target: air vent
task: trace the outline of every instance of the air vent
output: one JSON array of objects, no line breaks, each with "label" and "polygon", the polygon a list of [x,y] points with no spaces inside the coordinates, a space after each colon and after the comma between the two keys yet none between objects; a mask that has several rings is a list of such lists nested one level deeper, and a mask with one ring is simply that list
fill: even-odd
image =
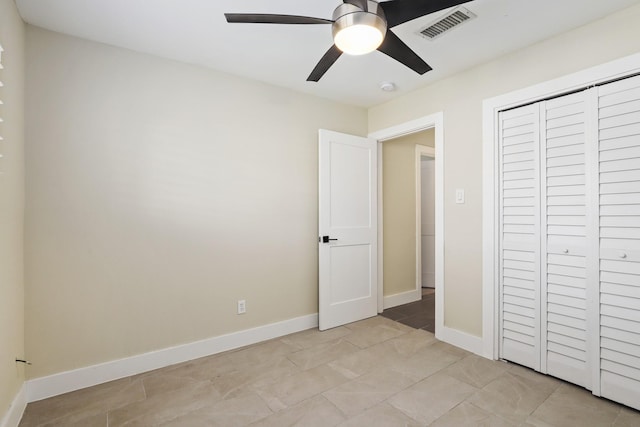
[{"label": "air vent", "polygon": [[443,17],[434,22],[419,32],[420,35],[430,40],[433,40],[439,37],[445,33],[476,17],[477,16],[464,7],[458,7]]}]

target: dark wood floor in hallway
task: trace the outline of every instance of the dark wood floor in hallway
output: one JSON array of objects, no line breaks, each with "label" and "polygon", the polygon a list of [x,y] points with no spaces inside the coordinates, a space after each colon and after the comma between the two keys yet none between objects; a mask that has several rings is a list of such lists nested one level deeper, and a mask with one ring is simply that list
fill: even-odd
[{"label": "dark wood floor in hallway", "polygon": [[435,333],[435,290],[430,288],[423,288],[422,296],[421,300],[395,307],[385,310],[381,315],[385,317],[411,327],[418,329],[422,329],[430,332]]}]

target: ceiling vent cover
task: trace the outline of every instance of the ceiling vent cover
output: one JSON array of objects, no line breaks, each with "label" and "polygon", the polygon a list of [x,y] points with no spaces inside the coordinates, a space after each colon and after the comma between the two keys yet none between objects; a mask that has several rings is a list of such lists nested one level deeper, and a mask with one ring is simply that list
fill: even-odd
[{"label": "ceiling vent cover", "polygon": [[420,35],[430,40],[433,40],[439,37],[443,34],[464,23],[476,17],[477,16],[464,7],[458,7],[443,17],[433,22],[428,26],[419,32]]}]

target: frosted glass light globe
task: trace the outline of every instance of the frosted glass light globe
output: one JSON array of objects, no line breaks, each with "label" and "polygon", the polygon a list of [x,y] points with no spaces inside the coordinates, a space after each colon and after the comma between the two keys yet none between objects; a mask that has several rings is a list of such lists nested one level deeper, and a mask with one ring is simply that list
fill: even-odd
[{"label": "frosted glass light globe", "polygon": [[362,55],[376,50],[381,44],[384,38],[384,35],[379,28],[367,25],[351,25],[337,32],[334,37],[334,42],[339,49],[345,53],[352,55]]},{"label": "frosted glass light globe", "polygon": [[386,34],[387,28],[386,19],[383,12],[378,3],[369,1],[367,11],[345,2],[334,11],[334,21],[332,29],[335,45],[343,52],[352,55],[362,55],[376,50],[382,43]]}]

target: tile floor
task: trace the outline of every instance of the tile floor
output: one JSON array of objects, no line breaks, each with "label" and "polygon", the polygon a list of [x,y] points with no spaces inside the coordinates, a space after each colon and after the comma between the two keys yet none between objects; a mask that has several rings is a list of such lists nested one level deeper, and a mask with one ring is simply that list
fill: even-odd
[{"label": "tile floor", "polygon": [[417,329],[423,329],[435,334],[435,290],[428,288],[422,288],[422,300],[406,304],[385,310],[381,315],[388,318]]},{"label": "tile floor", "polygon": [[487,360],[436,340],[432,333],[379,316],[323,332],[309,330],[240,349],[158,370],[29,404],[20,426],[112,426],[301,426],[305,427],[350,426],[461,426],[465,425],[508,426],[640,426],[640,413],[603,399],[595,398],[585,390],[512,364]]}]

